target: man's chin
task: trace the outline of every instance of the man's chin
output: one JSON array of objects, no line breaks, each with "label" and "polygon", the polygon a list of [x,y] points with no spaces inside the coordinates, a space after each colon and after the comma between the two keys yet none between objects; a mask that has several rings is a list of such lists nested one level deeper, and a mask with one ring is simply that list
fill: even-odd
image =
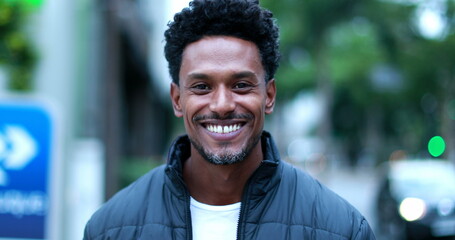
[{"label": "man's chin", "polygon": [[232,153],[226,154],[204,154],[204,159],[210,163],[217,165],[230,165],[241,162],[245,159],[247,155],[245,151],[242,151],[242,152],[234,154]]},{"label": "man's chin", "polygon": [[242,149],[241,151],[230,151],[224,148],[218,152],[211,151],[205,148],[200,144],[198,142],[194,141],[190,138],[191,143],[201,156],[203,158],[208,162],[212,164],[219,165],[229,165],[237,163],[243,161],[247,155],[247,153],[246,149]]},{"label": "man's chin", "polygon": [[196,141],[190,138],[190,141],[192,145],[204,159],[210,163],[217,165],[230,165],[235,164],[241,162],[248,157],[252,150],[258,143],[261,135],[260,134],[250,139],[244,146],[239,146],[235,149],[228,149],[230,148],[234,148],[234,146],[219,146],[222,148],[217,150],[218,152],[208,150],[208,149],[203,147],[203,145]]}]

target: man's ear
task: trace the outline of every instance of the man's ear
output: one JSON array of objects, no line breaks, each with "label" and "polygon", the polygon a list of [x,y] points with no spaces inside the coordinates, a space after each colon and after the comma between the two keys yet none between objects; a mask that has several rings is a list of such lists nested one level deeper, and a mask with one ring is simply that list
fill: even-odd
[{"label": "man's ear", "polygon": [[174,83],[171,83],[170,90],[170,95],[173,107],[174,113],[176,117],[182,117],[183,115],[182,106],[181,108],[180,99],[180,89],[178,85]]},{"label": "man's ear", "polygon": [[266,92],[267,96],[265,108],[265,113],[267,114],[271,114],[273,111],[275,104],[276,94],[276,90],[275,79],[270,79],[266,84]]}]

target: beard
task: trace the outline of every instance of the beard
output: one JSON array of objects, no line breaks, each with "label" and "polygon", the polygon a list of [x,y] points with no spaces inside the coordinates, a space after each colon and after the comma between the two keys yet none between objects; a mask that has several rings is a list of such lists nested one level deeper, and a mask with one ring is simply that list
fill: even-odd
[{"label": "beard", "polygon": [[236,151],[230,151],[226,149],[219,153],[215,153],[211,152],[206,149],[198,142],[189,137],[191,143],[203,158],[210,163],[217,165],[230,165],[241,162],[247,157],[248,157],[252,150],[258,143],[261,137],[261,132],[249,139],[245,147]]}]

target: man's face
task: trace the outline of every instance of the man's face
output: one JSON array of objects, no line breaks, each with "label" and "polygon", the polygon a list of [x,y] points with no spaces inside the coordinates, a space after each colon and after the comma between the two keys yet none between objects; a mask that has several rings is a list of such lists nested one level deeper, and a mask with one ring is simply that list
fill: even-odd
[{"label": "man's face", "polygon": [[265,83],[265,75],[258,49],[254,43],[233,37],[222,36],[204,37],[205,38],[190,44],[184,49],[179,76],[179,86],[171,84],[171,96],[176,117],[183,117],[186,130],[194,148],[205,159],[215,164],[231,164],[243,160],[258,143],[263,127],[265,114],[270,114],[273,110],[276,92],[274,80]]}]

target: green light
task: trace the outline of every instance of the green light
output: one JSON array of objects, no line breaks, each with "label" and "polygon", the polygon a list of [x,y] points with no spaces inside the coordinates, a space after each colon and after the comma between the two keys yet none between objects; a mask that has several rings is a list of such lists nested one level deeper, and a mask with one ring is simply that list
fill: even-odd
[{"label": "green light", "polygon": [[435,136],[431,138],[428,144],[428,150],[430,154],[434,157],[438,157],[442,155],[444,153],[445,149],[445,143],[444,139],[440,136]]},{"label": "green light", "polygon": [[5,2],[9,4],[23,4],[26,8],[30,10],[34,10],[39,8],[43,5],[45,0],[6,0]]},{"label": "green light", "polygon": [[43,5],[44,1],[45,0],[27,0],[27,1],[31,6],[36,7],[41,7]]}]

